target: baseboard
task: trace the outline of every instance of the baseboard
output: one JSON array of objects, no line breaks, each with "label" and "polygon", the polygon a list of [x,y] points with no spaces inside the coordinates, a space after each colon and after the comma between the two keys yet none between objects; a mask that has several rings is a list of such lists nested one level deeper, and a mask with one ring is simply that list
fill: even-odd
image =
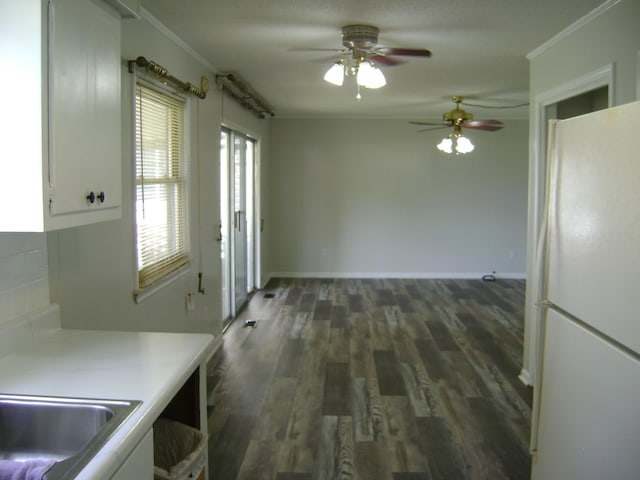
[{"label": "baseboard", "polygon": [[[267,279],[276,278],[333,278],[348,279],[352,278],[359,279],[382,279],[387,278],[392,279],[483,279],[481,278],[489,272],[476,273],[436,272],[271,272]],[[526,279],[526,273],[492,273],[496,279]]]},{"label": "baseboard", "polygon": [[520,373],[518,377],[523,384],[527,386],[533,386],[533,380],[531,375],[529,371],[523,368]]},{"label": "baseboard", "polygon": [[260,289],[265,289],[266,286],[271,279],[273,275],[269,274],[267,275],[262,277],[260,284]]}]

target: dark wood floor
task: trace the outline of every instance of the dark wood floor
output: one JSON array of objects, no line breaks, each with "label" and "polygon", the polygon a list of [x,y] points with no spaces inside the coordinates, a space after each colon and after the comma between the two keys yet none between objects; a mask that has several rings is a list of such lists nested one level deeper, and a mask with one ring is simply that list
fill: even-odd
[{"label": "dark wood floor", "polygon": [[[518,381],[522,353],[524,281],[510,280],[362,280],[278,279],[256,294],[225,335],[222,350],[213,358],[208,370],[210,480],[320,480],[333,479],[386,480],[529,479],[530,461],[528,446],[532,391]],[[246,319],[257,320],[256,327],[243,326]]]}]

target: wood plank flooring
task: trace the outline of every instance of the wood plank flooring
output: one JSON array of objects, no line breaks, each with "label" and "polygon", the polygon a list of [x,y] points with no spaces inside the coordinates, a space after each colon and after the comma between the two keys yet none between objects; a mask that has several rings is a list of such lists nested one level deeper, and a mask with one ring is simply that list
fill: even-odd
[{"label": "wood plank flooring", "polygon": [[[524,281],[439,280],[277,279],[255,294],[245,310],[226,332],[223,345],[208,367],[209,453],[211,480],[471,480],[530,479],[528,446],[532,391],[518,380],[522,354]],[[246,319],[257,320],[256,327],[244,327]]]}]

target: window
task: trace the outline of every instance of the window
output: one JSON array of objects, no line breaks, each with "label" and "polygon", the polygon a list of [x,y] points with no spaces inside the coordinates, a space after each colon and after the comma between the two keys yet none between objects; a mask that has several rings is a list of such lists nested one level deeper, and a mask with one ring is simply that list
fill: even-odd
[{"label": "window", "polygon": [[148,288],[189,263],[190,259],[188,244],[187,213],[187,184],[184,154],[184,102],[178,98],[137,83],[136,88],[136,219],[138,292]]}]

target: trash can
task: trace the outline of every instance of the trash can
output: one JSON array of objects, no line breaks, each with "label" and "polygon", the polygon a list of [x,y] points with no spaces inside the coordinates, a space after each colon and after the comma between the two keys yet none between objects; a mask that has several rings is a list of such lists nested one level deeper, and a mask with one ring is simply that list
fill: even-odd
[{"label": "trash can", "polygon": [[154,480],[205,480],[205,463],[206,457],[207,435],[199,430],[176,421],[160,418],[153,424],[154,448]]}]

